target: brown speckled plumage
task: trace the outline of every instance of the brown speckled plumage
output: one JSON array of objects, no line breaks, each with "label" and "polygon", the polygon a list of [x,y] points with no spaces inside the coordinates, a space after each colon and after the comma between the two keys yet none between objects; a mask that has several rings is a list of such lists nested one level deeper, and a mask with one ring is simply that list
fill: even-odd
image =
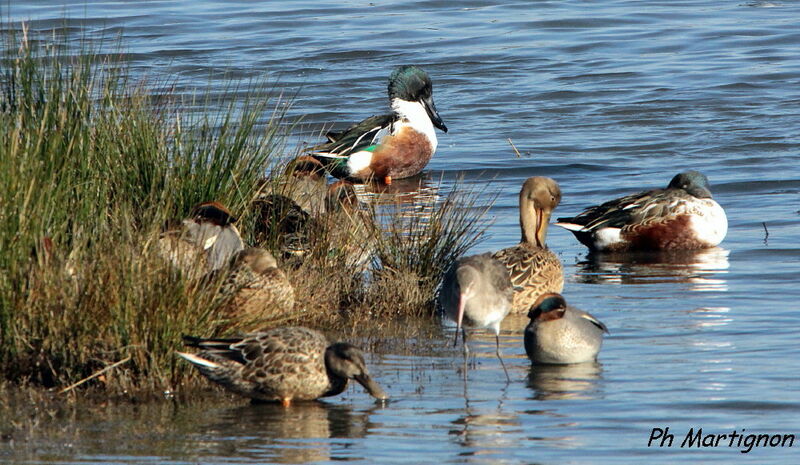
[{"label": "brown speckled plumage", "polygon": [[234,257],[229,274],[220,292],[234,295],[229,304],[229,313],[233,319],[240,323],[239,328],[249,328],[279,316],[289,314],[293,311],[295,302],[294,289],[283,271],[278,268],[276,260],[267,250],[251,247],[240,252]]},{"label": "brown speckled plumage", "polygon": [[516,313],[525,313],[533,302],[543,293],[552,292],[561,292],[564,282],[562,265],[558,257],[553,252],[546,248],[538,247],[529,243],[522,243],[516,246],[500,250],[494,254],[494,258],[505,264],[509,272],[510,277],[515,290],[512,307],[512,311]]},{"label": "brown speckled plumage", "polygon": [[209,379],[242,396],[261,401],[279,401],[287,406],[294,400],[309,400],[340,394],[346,387],[349,379],[355,379],[365,387],[370,394],[379,399],[389,398],[381,388],[370,378],[360,350],[346,343],[331,344],[321,333],[304,327],[286,327],[248,334],[240,338],[222,339],[203,339],[192,337],[184,337],[185,344],[202,349],[197,355],[178,352],[184,358],[191,362]]},{"label": "brown speckled plumage", "polygon": [[554,180],[544,177],[533,177],[526,180],[521,189],[519,203],[520,209],[521,241],[518,245],[495,252],[493,257],[505,265],[508,270],[515,292],[511,311],[517,313],[526,313],[539,296],[546,292],[560,292],[563,288],[563,270],[559,258],[547,248],[545,242],[547,227],[552,211],[560,203],[561,193],[558,185]]}]

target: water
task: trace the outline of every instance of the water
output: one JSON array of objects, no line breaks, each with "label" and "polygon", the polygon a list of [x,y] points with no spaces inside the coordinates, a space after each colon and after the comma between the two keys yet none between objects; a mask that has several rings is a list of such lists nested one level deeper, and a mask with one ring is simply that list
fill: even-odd
[{"label": "water", "polygon": [[[352,122],[386,110],[385,80],[395,64],[418,63],[432,75],[436,104],[451,133],[440,134],[438,150],[426,173],[432,181],[444,177],[444,190],[462,175],[467,186],[481,186],[490,181],[499,192],[490,237],[474,251],[496,250],[518,241],[517,193],[523,180],[531,175],[548,175],[559,181],[565,196],[555,215],[570,215],[591,204],[647,188],[663,187],[679,170],[700,169],[710,178],[715,197],[726,209],[731,228],[720,249],[671,260],[590,261],[571,233],[553,227],[547,240],[565,264],[567,301],[600,317],[611,330],[597,365],[531,370],[520,340],[524,319],[504,322],[503,348],[513,381],[508,386],[493,352],[493,337],[475,338],[476,364],[465,387],[460,372],[460,351],[451,347],[452,329],[423,326],[373,345],[369,366],[394,399],[380,406],[355,387],[338,398],[289,410],[224,401],[95,412],[65,422],[71,439],[1,445],[0,456],[17,463],[262,463],[266,462],[447,463],[797,463],[799,443],[792,448],[757,449],[742,455],[736,447],[681,449],[678,444],[692,426],[714,434],[736,431],[800,434],[798,320],[800,241],[800,61],[800,4],[795,2],[625,1],[492,2],[478,1],[329,2],[177,1],[65,3],[40,0],[11,3],[11,19],[31,19],[34,30],[57,26],[66,12],[71,33],[83,30],[95,38],[123,32],[134,69],[146,76],[177,75],[179,92],[222,86],[224,75],[246,79],[269,74],[280,82],[275,91],[295,96],[289,115],[303,118],[293,137],[310,142],[328,122]],[[676,438],[672,448],[646,447],[652,428],[668,426]],[[517,158],[507,139],[523,154]]]}]

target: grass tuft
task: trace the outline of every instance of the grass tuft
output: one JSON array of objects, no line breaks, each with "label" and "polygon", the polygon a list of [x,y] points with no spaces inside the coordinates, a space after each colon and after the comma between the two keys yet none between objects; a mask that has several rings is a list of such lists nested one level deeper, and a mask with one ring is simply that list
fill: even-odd
[{"label": "grass tuft", "polygon": [[257,184],[284,143],[280,110],[261,126],[269,100],[256,98],[267,89],[264,82],[255,83],[254,90],[234,105],[216,105],[231,99],[223,95],[218,103],[207,97],[210,108],[223,108],[214,114],[190,112],[172,95],[151,95],[145,83],[132,83],[120,55],[97,49],[74,50],[67,41],[32,40],[23,25],[22,32],[5,34],[0,81],[0,234],[0,354],[0,368],[8,379],[29,380],[45,387],[63,386],[130,355],[131,360],[123,370],[140,384],[162,389],[179,382],[187,370],[177,367],[172,350],[179,347],[181,333],[215,334],[225,323],[212,287],[196,285],[175,272],[156,252],[158,234],[166,221],[186,217],[194,204],[215,199],[235,211],[243,211],[253,197]]},{"label": "grass tuft", "polygon": [[[266,207],[260,196],[268,187],[289,184],[278,161],[285,145],[285,105],[269,106],[270,87],[263,81],[251,82],[246,92],[235,82],[215,98],[203,94],[186,103],[170,93],[154,94],[151,89],[168,88],[157,83],[133,82],[120,54],[82,44],[77,51],[66,39],[30,38],[25,27],[4,37],[0,84],[0,254],[0,371],[8,382],[58,389],[91,377],[80,389],[117,393],[174,391],[177,387],[190,385],[197,373],[175,356],[183,335],[222,336],[244,328],[230,317],[229,301],[218,292],[226,278],[225,271],[208,280],[182,274],[159,253],[159,236],[165,224],[187,217],[196,203],[218,200],[236,215],[246,244],[265,247],[281,258],[283,268],[295,288],[295,309],[266,309],[246,324],[268,326],[291,323],[350,330],[368,319],[379,326],[393,316],[430,316],[433,312],[436,286],[450,264],[483,237],[489,201],[477,206],[484,193],[456,187],[445,197],[424,197],[411,208],[415,214],[401,214],[407,206],[366,210],[349,203],[322,215],[295,214],[298,223],[287,224],[284,210]],[[280,228],[292,228],[290,241],[279,234]],[[288,247],[302,256],[283,257]],[[121,361],[114,370],[102,370]]]}]

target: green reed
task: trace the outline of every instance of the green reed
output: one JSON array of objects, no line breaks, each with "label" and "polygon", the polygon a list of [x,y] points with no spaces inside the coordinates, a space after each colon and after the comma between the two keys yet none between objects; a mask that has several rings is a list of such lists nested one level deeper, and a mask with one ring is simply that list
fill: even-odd
[{"label": "green reed", "polygon": [[[120,371],[162,387],[176,380],[174,350],[185,332],[214,333],[222,318],[215,311],[213,289],[191,285],[154,254],[157,235],[165,221],[186,217],[194,203],[216,199],[234,211],[243,211],[254,195],[257,183],[283,145],[282,110],[274,110],[256,93],[268,90],[263,81],[255,83],[253,92],[224,107],[232,98],[225,92],[216,99],[204,95],[205,113],[186,111],[198,102],[183,102],[174,94],[153,95],[147,82],[134,82],[120,55],[83,43],[76,48],[64,39],[34,40],[24,31],[5,35],[0,73],[0,314],[0,369],[8,379],[26,378],[46,386],[63,385],[119,359],[132,358]],[[275,111],[267,123],[262,125],[264,111]]]},{"label": "green reed", "polygon": [[[193,94],[187,100],[170,91],[155,92],[170,85],[133,79],[117,44],[113,54],[105,46],[83,41],[76,46],[58,36],[30,38],[23,26],[22,33],[5,33],[0,68],[0,372],[3,379],[27,385],[62,388],[118,362],[125,362],[87,384],[115,392],[175,390],[197,374],[174,356],[184,334],[211,336],[237,331],[237,323],[229,320],[217,292],[224,273],[208,284],[182,275],[158,254],[158,237],[165,224],[185,218],[196,203],[214,200],[226,205],[238,218],[246,244],[267,247],[280,257],[276,237],[257,238],[255,201],[265,185],[281,183],[278,179],[259,182],[279,161],[290,125],[284,125],[286,104],[262,98],[272,90],[264,81],[248,82],[246,87],[231,81],[223,92]],[[365,237],[342,235],[356,224],[342,219],[320,218],[308,230],[311,251],[298,263],[285,262],[285,270],[296,285],[296,309],[263,318],[266,325],[296,323],[317,326],[357,325],[363,318],[431,314],[436,285],[447,267],[483,236],[487,207],[474,207],[482,193],[456,188],[443,199],[425,199],[428,216],[400,216],[382,220],[373,212],[351,220],[363,222]],[[375,255],[367,264],[354,262],[360,247],[367,247]],[[275,230],[275,218],[266,230]]]}]

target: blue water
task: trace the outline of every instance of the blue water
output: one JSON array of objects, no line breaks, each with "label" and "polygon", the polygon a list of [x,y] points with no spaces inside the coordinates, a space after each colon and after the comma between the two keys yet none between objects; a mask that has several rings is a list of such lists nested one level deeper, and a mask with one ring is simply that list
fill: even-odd
[{"label": "blue water", "polygon": [[[518,242],[517,195],[522,181],[533,174],[555,177],[565,195],[555,215],[569,216],[590,205],[639,190],[665,186],[674,174],[691,167],[708,175],[716,199],[728,211],[729,233],[721,248],[672,262],[592,261],[569,232],[552,227],[547,241],[565,264],[567,301],[602,319],[611,330],[596,366],[531,370],[520,341],[525,320],[504,321],[503,349],[513,382],[506,386],[490,337],[476,337],[477,364],[462,382],[459,351],[452,348],[450,327],[409,342],[414,332],[401,332],[374,347],[369,366],[394,399],[379,406],[357,388],[336,399],[287,411],[269,406],[187,405],[166,416],[160,408],[122,415],[140,426],[94,427],[97,416],[75,419],[76,437],[69,447],[43,440],[23,453],[18,444],[5,454],[17,463],[305,463],[309,462],[404,463],[797,463],[800,439],[793,448],[755,449],[747,455],[729,447],[683,449],[678,446],[690,427],[715,434],[736,431],[800,434],[800,349],[798,345],[800,288],[800,4],[796,2],[626,1],[448,2],[443,0],[390,2],[346,1],[104,1],[68,4],[62,1],[37,0],[2,6],[13,21],[30,19],[33,30],[47,30],[66,22],[70,36],[123,36],[134,71],[155,81],[164,76],[176,78],[178,92],[220,88],[228,77],[251,79],[267,75],[277,83],[273,96],[293,96],[288,117],[299,120],[287,145],[316,141],[321,129],[335,122],[351,123],[387,110],[386,78],[396,64],[421,65],[433,77],[435,104],[451,132],[439,135],[439,147],[423,182],[446,191],[461,175],[467,188],[489,185],[500,194],[490,213],[494,222],[487,238],[474,251],[496,250]],[[668,427],[676,437],[673,447],[646,447],[652,428]]]}]

